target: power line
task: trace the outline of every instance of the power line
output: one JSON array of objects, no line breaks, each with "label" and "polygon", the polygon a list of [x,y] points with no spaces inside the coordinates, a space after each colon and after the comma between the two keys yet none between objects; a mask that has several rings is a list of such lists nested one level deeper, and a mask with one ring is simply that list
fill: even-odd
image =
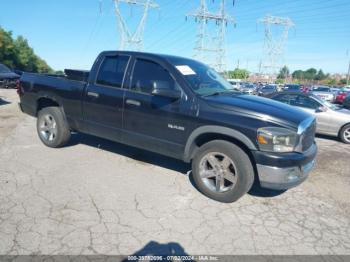
[{"label": "power line", "polygon": [[[229,23],[234,23],[234,19],[226,13],[226,0],[220,0],[220,8],[218,13],[213,13],[208,11],[207,4],[207,0],[200,0],[200,7],[194,12],[187,15],[194,18],[199,25],[196,44],[194,51],[195,51],[194,57],[207,63],[214,67],[218,72],[226,72],[226,28]],[[216,27],[215,34],[209,31],[207,25],[209,21],[214,21]],[[214,61],[207,56],[212,54],[214,57]]]},{"label": "power line", "polygon": [[[280,17],[268,15],[258,21],[259,22],[265,24],[265,39],[264,43],[266,55],[265,53],[265,61],[263,64],[263,68],[265,69],[265,73],[274,73],[281,68],[281,64],[286,43],[287,42],[289,29],[295,25],[290,18],[286,17]],[[282,27],[283,30],[281,34],[277,36],[273,36],[272,27]]]},{"label": "power line", "polygon": [[[145,25],[149,10],[155,8],[159,8],[158,4],[151,0],[114,0],[115,12],[118,22],[119,30],[121,35],[120,39],[120,43],[119,50],[143,50],[143,38]],[[123,17],[120,10],[120,3],[125,3],[130,7],[135,6],[139,6],[143,7],[143,15],[142,15],[135,31],[131,33],[124,18]]]}]

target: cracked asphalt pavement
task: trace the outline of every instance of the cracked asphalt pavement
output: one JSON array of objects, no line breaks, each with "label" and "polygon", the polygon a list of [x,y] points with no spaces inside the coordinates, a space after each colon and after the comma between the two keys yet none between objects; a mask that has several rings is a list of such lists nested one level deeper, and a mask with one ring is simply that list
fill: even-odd
[{"label": "cracked asphalt pavement", "polygon": [[350,146],[339,142],[335,139],[324,137],[317,138],[319,149],[316,168],[310,175],[309,179],[298,187],[279,194],[256,188],[235,203],[225,204],[213,201],[200,194],[192,184],[189,175],[190,167],[182,162],[86,135],[74,134],[69,146],[59,149],[49,149],[42,144],[36,134],[35,119],[20,113],[16,104],[18,100],[14,90],[0,90],[0,254],[15,255],[22,254],[72,255],[85,254],[117,254],[130,255],[145,249],[145,253],[156,254],[160,249],[165,252],[176,247],[180,254],[275,254],[284,255],[327,254],[350,255]]}]

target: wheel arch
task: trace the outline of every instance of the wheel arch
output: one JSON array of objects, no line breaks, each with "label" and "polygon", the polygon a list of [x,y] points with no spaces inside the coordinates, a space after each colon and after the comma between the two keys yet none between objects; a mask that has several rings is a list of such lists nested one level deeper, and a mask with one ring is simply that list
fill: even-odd
[{"label": "wheel arch", "polygon": [[186,144],[184,152],[184,162],[190,162],[194,156],[199,147],[204,144],[210,141],[215,140],[223,140],[231,142],[242,148],[248,155],[252,159],[250,160],[254,161],[254,159],[251,151],[258,150],[254,144],[247,136],[240,132],[226,127],[218,126],[203,126],[194,130],[189,137]]},{"label": "wheel arch", "polygon": [[36,104],[36,117],[38,113],[41,109],[42,109],[46,107],[60,107],[63,112],[63,110],[62,106],[59,100],[54,96],[45,95],[43,96],[38,97]]},{"label": "wheel arch", "polygon": [[338,133],[338,137],[340,137],[341,133],[342,130],[345,126],[350,125],[350,122],[344,124],[339,128]]}]

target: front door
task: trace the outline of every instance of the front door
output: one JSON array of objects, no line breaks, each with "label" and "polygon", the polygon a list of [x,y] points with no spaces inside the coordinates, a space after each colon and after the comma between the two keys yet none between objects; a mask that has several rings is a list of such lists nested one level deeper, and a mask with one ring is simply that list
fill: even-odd
[{"label": "front door", "polygon": [[[147,59],[136,58],[134,62],[132,75],[130,81],[130,88],[125,92],[124,109],[124,123],[125,135],[123,139],[126,143],[145,149],[175,157],[179,157],[183,152],[186,135],[190,104],[180,87],[166,68],[157,62]],[[173,89],[182,92],[181,99],[175,99],[151,94],[155,87],[165,89]]]}]

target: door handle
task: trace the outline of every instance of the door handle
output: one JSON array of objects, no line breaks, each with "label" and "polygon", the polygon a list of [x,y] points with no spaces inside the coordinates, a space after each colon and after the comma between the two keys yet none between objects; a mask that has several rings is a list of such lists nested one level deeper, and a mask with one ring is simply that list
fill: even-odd
[{"label": "door handle", "polygon": [[140,106],[142,104],[140,102],[132,99],[127,99],[126,102],[126,104],[137,106]]},{"label": "door handle", "polygon": [[98,98],[99,96],[99,94],[94,92],[87,92],[87,94],[88,96]]}]

